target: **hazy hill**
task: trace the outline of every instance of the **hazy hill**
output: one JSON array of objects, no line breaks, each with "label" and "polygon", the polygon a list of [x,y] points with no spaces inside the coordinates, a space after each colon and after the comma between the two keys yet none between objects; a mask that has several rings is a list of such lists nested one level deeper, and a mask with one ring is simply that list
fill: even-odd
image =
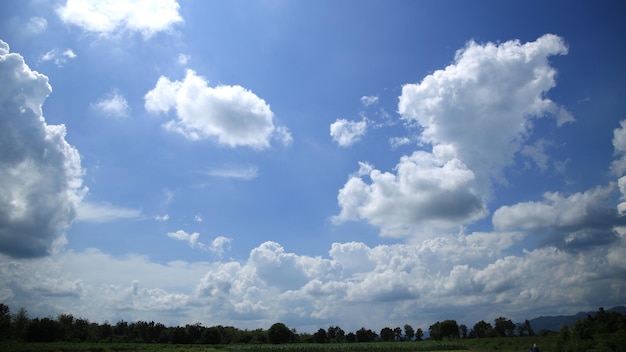
[{"label": "hazy hill", "polygon": [[[587,317],[587,315],[595,316],[598,311],[593,311],[591,312],[580,312],[574,315],[564,316],[541,316],[530,320],[531,326],[535,333],[537,333],[541,330],[545,329],[557,332],[561,329],[564,324],[568,325],[571,329],[577,320],[583,319]],[[626,315],[626,307],[622,306],[618,306],[605,311],[610,312],[615,311],[623,315]]]}]

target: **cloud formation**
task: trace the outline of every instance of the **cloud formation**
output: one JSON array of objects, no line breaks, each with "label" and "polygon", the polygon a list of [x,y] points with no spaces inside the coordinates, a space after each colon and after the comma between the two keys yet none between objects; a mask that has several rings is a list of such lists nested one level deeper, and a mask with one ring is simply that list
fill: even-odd
[{"label": "cloud formation", "polygon": [[67,0],[66,5],[59,6],[56,11],[61,20],[67,24],[75,25],[85,31],[92,32],[105,36],[123,32],[139,32],[147,39],[159,32],[171,30],[177,24],[183,21],[179,11],[179,3],[175,0],[136,1],[130,2],[119,0],[105,0],[99,1],[75,0]]},{"label": "cloud formation", "polygon": [[40,57],[39,61],[42,62],[52,61],[57,67],[62,67],[66,64],[68,59],[75,59],[77,56],[73,50],[68,48],[64,51],[60,53],[55,49],[49,51],[44,54]]},{"label": "cloud formation", "polygon": [[268,148],[273,137],[285,144],[291,143],[291,135],[285,127],[274,125],[274,114],[267,103],[249,90],[237,85],[233,86],[221,85],[209,88],[207,80],[188,69],[184,81],[173,81],[163,76],[159,78],[154,88],[145,95],[145,107],[148,112],[155,113],[168,113],[171,109],[175,110],[177,118],[168,122],[164,125],[166,129],[179,133],[191,140],[209,139],[216,139],[219,144],[231,147],[245,146],[260,149]]},{"label": "cloud formation", "polygon": [[[380,171],[367,164],[362,163],[360,172],[353,175],[339,192],[338,201],[341,208],[340,214],[332,218],[335,224],[350,220],[365,220],[380,229],[382,236],[400,237],[418,231],[425,235],[433,229],[448,229],[483,217],[487,212],[481,197],[474,185],[475,175],[466,165],[456,158],[450,158],[442,148],[435,148],[435,154],[418,151],[409,156],[403,156],[395,168],[396,174]],[[363,176],[368,176],[372,183],[365,183]]]},{"label": "cloud formation", "polygon": [[97,102],[92,104],[92,107],[102,112],[106,115],[114,117],[127,117],[129,112],[129,108],[128,103],[125,97],[116,90],[114,90],[105,98],[100,98]]},{"label": "cloud formation", "polygon": [[347,147],[351,145],[360,140],[361,137],[366,134],[367,130],[367,120],[357,121],[349,121],[345,119],[338,119],[330,125],[330,134],[332,138],[338,145],[343,147]]},{"label": "cloud formation", "polygon": [[[427,76],[420,83],[404,85],[397,109],[406,124],[419,126],[419,140],[427,149],[402,157],[392,173],[374,169],[351,177],[337,195],[341,213],[333,218],[336,223],[351,220],[364,220],[381,229],[381,235],[398,236],[449,229],[472,222],[485,216],[493,179],[504,182],[502,170],[513,163],[515,155],[521,151],[532,129],[532,119],[554,116],[558,126],[574,120],[570,113],[546,97],[546,93],[555,86],[556,70],[549,65],[548,57],[567,54],[567,47],[559,36],[545,35],[532,42],[522,44],[518,41],[481,44],[471,42],[464,48],[458,51],[452,64]],[[525,153],[541,165],[541,150],[528,148]],[[369,176],[371,182],[367,183],[363,176]]]},{"label": "cloud formation", "polygon": [[487,183],[490,177],[499,178],[501,170],[512,163],[513,157],[521,148],[532,129],[532,119],[553,116],[559,125],[573,121],[571,114],[545,96],[549,90],[556,86],[556,72],[548,60],[550,56],[567,54],[568,49],[561,37],[547,34],[534,41],[523,44],[516,40],[499,44],[487,43],[482,45],[472,41],[456,53],[454,63],[425,77],[420,83],[404,85],[399,101],[398,110],[403,120],[420,126],[423,130],[420,136],[424,143],[449,146],[457,157],[476,173],[482,183]]},{"label": "cloud formation", "polygon": [[137,209],[133,209],[117,207],[107,203],[100,203],[100,204],[84,201],[78,205],[77,209],[76,220],[80,221],[98,223],[103,223],[123,219],[131,219],[139,217],[141,215],[141,211]]},{"label": "cloud formation", "polygon": [[33,257],[47,255],[55,241],[76,217],[76,209],[86,191],[82,184],[83,171],[78,151],[65,140],[66,130],[64,125],[48,125],[43,117],[41,106],[51,91],[47,76],[31,70],[19,54],[11,53],[8,44],[0,40],[0,79],[3,83],[0,90],[0,172],[0,252],[15,257]]},{"label": "cloud formation", "polygon": [[[275,242],[265,242],[250,251],[248,257],[240,261],[154,263],[144,256],[132,255],[113,257],[92,249],[82,252],[71,252],[31,261],[0,261],[0,292],[6,296],[12,296],[17,303],[28,301],[29,313],[46,311],[46,297],[55,296],[59,309],[88,319],[127,320],[153,320],[171,324],[185,324],[198,321],[208,326],[212,324],[234,325],[240,328],[267,328],[277,320],[303,331],[314,331],[329,324],[338,325],[348,331],[354,331],[368,322],[366,327],[377,330],[390,324],[399,326],[408,323],[424,329],[437,320],[452,318],[466,324],[496,318],[484,316],[481,306],[500,303],[497,313],[518,321],[540,315],[545,306],[559,306],[564,314],[581,303],[613,305],[621,303],[620,294],[626,287],[621,275],[625,267],[622,254],[626,244],[623,237],[612,247],[597,247],[589,251],[574,253],[549,246],[533,250],[511,251],[525,236],[515,232],[478,232],[454,237],[436,237],[419,244],[403,244],[368,246],[360,242],[334,243],[325,257],[294,254]],[[198,245],[197,237],[180,231],[171,236]],[[590,274],[594,274],[594,286],[580,285]],[[216,238],[217,245],[228,242]],[[96,308],[88,302],[101,302]],[[96,270],[104,266],[110,270]]]},{"label": "cloud formation", "polygon": [[48,25],[47,21],[45,18],[41,17],[31,17],[26,25],[26,31],[29,33],[34,34],[38,34],[43,32],[47,29]]}]

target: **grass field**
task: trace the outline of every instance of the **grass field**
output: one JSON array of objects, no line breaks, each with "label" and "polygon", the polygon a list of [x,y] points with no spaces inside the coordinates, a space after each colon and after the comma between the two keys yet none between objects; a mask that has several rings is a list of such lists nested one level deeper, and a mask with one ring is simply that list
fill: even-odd
[{"label": "grass field", "polygon": [[562,351],[623,351],[626,344],[622,337],[609,336],[603,340],[596,339],[593,343],[589,341],[573,349],[569,348],[558,348],[559,340],[557,335],[545,336],[497,338],[465,339],[446,341],[392,342],[358,343],[334,343],[324,344],[300,343],[273,345],[269,344],[251,344],[214,346],[210,345],[186,345],[135,343],[72,343],[64,342],[48,343],[0,342],[0,352],[7,352],[293,352],[408,352],[412,351],[419,352],[439,351],[456,352],[464,351],[483,352],[528,352],[531,344],[537,343],[543,352]]}]

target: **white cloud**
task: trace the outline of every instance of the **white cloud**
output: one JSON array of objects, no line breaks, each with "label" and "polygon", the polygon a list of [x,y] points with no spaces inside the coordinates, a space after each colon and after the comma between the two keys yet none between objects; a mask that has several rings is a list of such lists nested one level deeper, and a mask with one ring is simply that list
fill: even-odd
[{"label": "white cloud", "polygon": [[158,80],[155,87],[145,95],[145,109],[152,113],[167,113],[173,108],[176,112],[176,120],[172,120],[164,125],[166,129],[177,132],[192,140],[215,138],[219,144],[231,147],[246,146],[258,149],[264,149],[269,147],[272,138],[278,138],[284,143],[290,142],[291,137],[286,128],[276,127],[274,123],[274,114],[267,103],[250,91],[240,86],[231,86],[221,85],[214,87],[209,87],[207,81],[202,77],[196,75],[194,71],[188,70],[184,81],[171,81],[167,78],[162,76]]},{"label": "white cloud", "polygon": [[114,117],[127,117],[129,112],[129,108],[128,103],[125,97],[116,90],[114,90],[105,98],[100,98],[97,102],[92,104],[93,108],[98,110],[107,115]]},{"label": "white cloud", "polygon": [[245,167],[237,167],[225,168],[213,169],[206,172],[207,175],[216,177],[231,178],[245,180],[251,180],[258,177],[259,172],[258,167],[254,166],[249,166]]},{"label": "white cloud", "polygon": [[[341,211],[334,219],[335,223],[351,220],[364,220],[379,228],[382,235],[396,236],[419,233],[419,237],[435,230],[443,230],[473,222],[487,215],[487,202],[491,198],[492,180],[505,181],[501,170],[513,164],[515,155],[521,151],[532,130],[532,120],[546,115],[555,116],[558,126],[572,120],[572,116],[545,96],[555,85],[556,70],[549,65],[548,56],[567,54],[567,48],[562,39],[553,35],[545,35],[533,42],[522,44],[517,40],[498,44],[488,43],[483,45],[473,42],[457,52],[454,62],[445,68],[427,76],[419,83],[404,85],[397,109],[406,124],[419,126],[419,142],[433,150],[416,152],[402,158],[393,173],[374,170],[370,175],[370,183],[359,177],[351,177],[339,192],[338,201]],[[535,146],[526,149],[526,153],[542,166],[542,150]]]},{"label": "white cloud", "polygon": [[367,120],[357,121],[349,121],[345,119],[338,119],[330,125],[330,134],[333,140],[341,146],[346,147],[351,145],[360,140],[361,137],[366,134],[367,130]]},{"label": "white cloud", "polygon": [[116,207],[107,203],[96,204],[91,202],[83,201],[77,206],[76,220],[86,222],[101,223],[110,222],[122,219],[131,219],[139,217],[141,214],[141,210]]},{"label": "white cloud", "polygon": [[361,103],[365,106],[369,106],[374,104],[378,102],[378,96],[362,96],[360,99]]},{"label": "white cloud", "polygon": [[418,151],[409,156],[403,156],[395,169],[397,173],[382,172],[376,169],[370,169],[368,175],[371,183],[367,184],[360,175],[368,171],[363,169],[363,164],[358,175],[353,175],[339,192],[338,201],[341,208],[340,214],[332,218],[335,224],[350,220],[364,220],[381,229],[381,235],[395,237],[418,233],[426,236],[433,229],[449,229],[483,217],[487,212],[481,196],[474,187],[475,175],[459,160],[454,158],[450,159],[443,148],[435,148],[435,154]]},{"label": "white cloud", "polygon": [[61,54],[65,57],[72,59],[76,58],[77,56],[72,49],[68,48]]},{"label": "white cloud", "polygon": [[20,55],[10,52],[8,44],[0,40],[0,76],[3,83],[0,88],[0,138],[3,142],[0,146],[0,234],[0,252],[18,257],[42,256],[49,252],[54,242],[72,222],[76,216],[77,207],[87,190],[82,184],[83,171],[78,151],[65,140],[66,130],[64,125],[47,125],[42,115],[42,104],[51,91],[51,87],[46,76],[31,70]]},{"label": "white cloud", "polygon": [[567,196],[557,193],[545,193],[541,202],[524,202],[502,207],[495,211],[492,220],[495,228],[499,230],[523,230],[539,234],[555,246],[567,248],[584,248],[611,243],[617,240],[616,227],[626,225],[626,219],[619,215],[618,209],[612,206],[612,199],[616,190],[616,184],[603,187],[597,187],[584,192],[575,193]]},{"label": "white cloud", "polygon": [[403,119],[408,123],[418,124],[423,129],[421,141],[435,145],[443,144],[451,146],[458,157],[475,172],[484,190],[488,190],[489,177],[501,178],[501,170],[512,163],[514,155],[520,150],[532,129],[532,119],[550,115],[556,117],[558,126],[573,119],[564,109],[546,97],[546,93],[556,85],[556,70],[549,65],[548,57],[555,55],[564,55],[568,50],[562,39],[554,35],[544,35],[535,41],[522,44],[518,41],[510,41],[499,44],[489,43],[483,45],[473,42],[457,52],[454,63],[427,76],[419,84],[408,84],[404,86],[400,97],[398,109]]},{"label": "white cloud", "polygon": [[41,17],[31,17],[26,25],[26,31],[29,33],[34,34],[38,34],[43,32],[47,29],[48,25],[47,21],[45,18]]},{"label": "white cloud", "polygon": [[165,222],[169,220],[170,218],[171,217],[167,214],[166,214],[162,216],[155,216],[155,220],[159,222]]},{"label": "white cloud", "polygon": [[209,245],[209,250],[213,253],[220,257],[222,256],[225,251],[230,249],[230,244],[232,240],[232,239],[222,236],[218,236],[212,241],[210,247]]},{"label": "white cloud", "polygon": [[537,166],[541,171],[545,171],[548,167],[548,162],[550,158],[546,152],[545,149],[548,144],[549,143],[545,140],[542,139],[531,145],[525,145],[522,149],[520,153],[525,156],[531,159]]},{"label": "white cloud", "polygon": [[[461,323],[473,324],[482,319],[489,321],[497,314],[519,321],[540,315],[578,312],[582,301],[592,307],[617,305],[623,301],[626,284],[622,281],[624,245],[598,248],[588,252],[572,253],[551,247],[511,252],[524,236],[517,233],[474,233],[452,237],[437,237],[419,244],[382,245],[371,247],[359,242],[334,243],[327,258],[289,253],[278,243],[266,242],[251,250],[249,256],[241,261],[155,263],[145,256],[131,255],[113,257],[93,249],[80,252],[69,251],[34,260],[8,260],[0,257],[0,288],[7,298],[4,302],[16,307],[27,307],[35,317],[64,312],[96,321],[155,320],[169,325],[199,322],[206,326],[219,324],[247,328],[268,327],[278,320],[301,331],[313,332],[330,324],[338,325],[347,331],[354,331],[367,322],[366,327],[378,330],[386,325],[401,326],[408,322],[424,329],[436,321],[453,317]],[[198,246],[198,236],[178,230],[172,237]],[[229,239],[219,237],[212,241],[215,248],[229,245]]]},{"label": "white cloud", "polygon": [[402,146],[410,144],[413,142],[410,138],[406,137],[393,137],[389,139],[389,143],[393,150],[394,149],[395,149]]},{"label": "white cloud", "polygon": [[192,58],[188,55],[186,55],[181,53],[178,57],[178,64],[182,66],[186,66],[189,61]]},{"label": "white cloud", "polygon": [[614,153],[617,158],[613,162],[611,166],[611,172],[616,176],[623,176],[626,171],[626,120],[622,120],[624,121],[620,121],[620,127],[615,129],[613,135],[612,143],[614,147]]},{"label": "white cloud", "polygon": [[135,1],[129,2],[122,0],[103,0],[99,1],[75,0],[67,0],[66,4],[57,8],[57,13],[63,22],[80,27],[84,31],[97,33],[104,36],[124,32],[140,32],[147,39],[159,32],[172,30],[175,25],[184,21],[179,12],[180,6],[176,0]]},{"label": "white cloud", "polygon": [[196,232],[189,234],[183,230],[179,230],[175,232],[171,232],[167,233],[167,236],[174,239],[186,242],[188,242],[190,247],[192,248],[196,248],[200,245],[198,241],[200,234]]},{"label": "white cloud", "polygon": [[200,234],[198,232],[194,232],[190,234],[183,230],[179,230],[175,232],[171,232],[167,233],[167,237],[181,241],[187,242],[191,248],[203,250],[208,251],[214,254],[218,257],[221,257],[225,251],[230,249],[230,244],[232,239],[222,236],[217,237],[209,244],[204,243],[199,241]]},{"label": "white cloud", "polygon": [[54,49],[47,52],[40,57],[39,62],[45,62],[52,61],[57,67],[62,67],[66,64],[68,59],[74,59],[78,56],[73,52],[73,50],[69,48],[59,54],[58,50]]}]

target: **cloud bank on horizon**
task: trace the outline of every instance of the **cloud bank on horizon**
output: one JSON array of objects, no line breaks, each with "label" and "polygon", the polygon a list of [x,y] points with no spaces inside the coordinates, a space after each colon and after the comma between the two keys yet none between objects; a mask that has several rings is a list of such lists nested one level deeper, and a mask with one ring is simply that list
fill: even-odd
[{"label": "cloud bank on horizon", "polygon": [[[576,163],[572,128],[590,119],[588,111],[560,102],[557,58],[575,56],[574,41],[556,34],[541,34],[526,42],[512,38],[502,41],[469,40],[434,69],[419,68],[420,80],[400,74],[395,90],[379,85],[380,94],[366,96],[358,84],[345,88],[358,101],[334,104],[336,91],[313,73],[315,58],[297,79],[281,72],[294,69],[271,50],[273,45],[293,44],[290,32],[236,33],[222,46],[202,36],[195,12],[174,1],[135,2],[123,7],[116,1],[89,2],[69,0],[46,14],[25,12],[0,29],[0,291],[0,302],[43,316],[69,313],[96,321],[151,320],[172,324],[232,325],[243,328],[266,328],[278,320],[305,332],[336,324],[347,330],[411,324],[424,329],[437,320],[452,319],[469,325],[503,315],[518,321],[540,315],[575,312],[626,303],[626,121],[621,110],[608,122],[593,127],[604,136],[602,148],[583,147],[606,164],[589,181],[576,183],[568,179]],[[74,48],[60,51],[29,49],[55,28],[68,37],[54,46]],[[264,42],[255,55],[229,55],[239,50],[236,39]],[[280,17],[285,8],[272,8],[263,14]],[[15,35],[11,25],[26,27],[26,34]],[[226,56],[219,69],[211,66],[220,54]],[[206,52],[198,48],[210,44],[223,49]],[[361,118],[347,116],[356,103]],[[342,75],[346,68],[340,65],[330,76]],[[11,38],[25,53],[13,52]],[[147,65],[131,66],[140,57]]]}]

